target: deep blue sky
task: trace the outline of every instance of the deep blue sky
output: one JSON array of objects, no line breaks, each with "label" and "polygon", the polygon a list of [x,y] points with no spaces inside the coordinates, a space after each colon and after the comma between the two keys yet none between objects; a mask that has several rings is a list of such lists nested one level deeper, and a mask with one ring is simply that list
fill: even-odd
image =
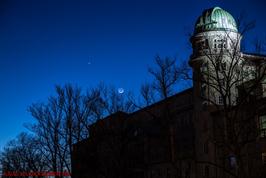
[{"label": "deep blue sky", "polygon": [[13,138],[20,132],[24,130],[23,123],[31,122],[32,119],[26,108],[33,102],[45,101],[53,93],[55,84],[73,83],[84,88],[95,86],[101,81],[129,90],[137,91],[141,83],[147,80],[147,66],[151,65],[155,55],[159,54],[163,56],[173,56],[183,60],[188,59],[191,50],[188,44],[188,33],[192,32],[195,21],[204,9],[215,6],[219,6],[228,11],[236,18],[242,11],[246,12],[248,19],[256,19],[256,29],[252,31],[250,37],[257,36],[265,38],[266,34],[265,6],[262,0],[246,0],[242,1],[222,0],[218,1],[214,0],[127,0],[89,0],[85,1],[69,0],[19,0],[15,1],[9,0],[0,0],[0,150],[8,140]]}]

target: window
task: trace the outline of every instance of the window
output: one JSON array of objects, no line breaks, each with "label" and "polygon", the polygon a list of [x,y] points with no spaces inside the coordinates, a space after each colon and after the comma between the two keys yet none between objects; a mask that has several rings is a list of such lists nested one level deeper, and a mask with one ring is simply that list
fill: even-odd
[{"label": "window", "polygon": [[243,70],[243,77],[246,78],[244,79],[249,78],[250,74],[249,70],[250,71],[247,67],[247,70],[246,68],[244,72]]},{"label": "window", "polygon": [[226,40],[224,39],[220,39],[216,40],[215,38],[214,43],[214,48],[226,49],[227,47]]},{"label": "window", "polygon": [[221,95],[218,97],[218,104],[223,104],[223,99]]},{"label": "window", "polygon": [[201,41],[197,42],[197,46],[196,44],[198,50],[207,49],[209,48],[209,44],[208,39],[203,40],[205,41]]},{"label": "window", "polygon": [[224,72],[226,69],[226,64],[227,63],[223,62],[221,64],[221,68]]},{"label": "window", "polygon": [[263,87],[262,91],[263,89],[263,97],[266,97],[266,84],[262,84],[262,89]]},{"label": "window", "polygon": [[208,148],[208,142],[205,142],[204,145],[204,153],[208,154],[209,149]]},{"label": "window", "polygon": [[171,176],[171,172],[170,168],[167,168],[166,173],[166,178],[170,178]]},{"label": "window", "polygon": [[225,79],[219,79],[219,85],[222,86],[220,87],[225,86],[225,82],[226,84]]},{"label": "window", "polygon": [[204,173],[206,178],[209,178],[209,166],[205,166],[205,168]]},{"label": "window", "polygon": [[266,115],[261,115],[263,116],[259,116],[260,128],[260,137],[266,138]]},{"label": "window", "polygon": [[220,69],[221,66],[219,62],[216,62],[215,67],[216,72],[217,71],[221,71],[221,67]]},{"label": "window", "polygon": [[262,153],[262,160],[265,165],[266,165],[266,152]]},{"label": "window", "polygon": [[200,67],[201,72],[206,72],[208,68],[208,64],[209,63],[205,62],[203,64],[202,62],[201,69]]},{"label": "window", "polygon": [[237,164],[237,161],[235,156],[231,155],[230,157],[229,155],[229,160],[230,168],[236,168]]},{"label": "window", "polygon": [[238,75],[242,74],[241,73],[240,67],[236,66],[235,69],[235,73]]},{"label": "window", "polygon": [[[205,111],[207,110],[208,106],[208,102],[207,101],[203,101],[202,104],[202,110]],[[205,126],[205,128],[206,128],[206,127]]]},{"label": "window", "polygon": [[[206,132],[208,131],[208,124],[207,120],[204,120],[203,123],[203,131]],[[205,150],[205,146],[204,144],[204,148]]]},{"label": "window", "polygon": [[250,74],[253,80],[256,76],[256,71],[255,70],[251,70],[250,73]]},{"label": "window", "polygon": [[207,86],[203,84],[201,87],[201,97],[206,98]]},{"label": "window", "polygon": [[224,47],[225,50],[227,47],[227,45],[225,43],[223,47]]},{"label": "window", "polygon": [[138,130],[135,130],[134,132],[134,136],[137,136],[138,134]]},{"label": "window", "polygon": [[205,42],[204,49],[208,49],[209,48],[209,44],[208,39],[205,39]]},{"label": "window", "polygon": [[220,71],[226,71],[227,70],[227,66],[226,62],[222,61],[219,59],[217,59],[215,65],[214,63],[215,70]]}]

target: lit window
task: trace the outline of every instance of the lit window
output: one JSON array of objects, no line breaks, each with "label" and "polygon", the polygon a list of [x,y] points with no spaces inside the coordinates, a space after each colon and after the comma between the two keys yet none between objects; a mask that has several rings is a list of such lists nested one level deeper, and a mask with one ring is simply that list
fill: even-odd
[{"label": "lit window", "polygon": [[259,117],[260,125],[260,136],[262,137],[266,137],[266,115],[263,115]]},{"label": "lit window", "polygon": [[237,164],[237,162],[236,157],[232,155],[232,156],[229,157],[229,163],[231,168],[236,168]]}]

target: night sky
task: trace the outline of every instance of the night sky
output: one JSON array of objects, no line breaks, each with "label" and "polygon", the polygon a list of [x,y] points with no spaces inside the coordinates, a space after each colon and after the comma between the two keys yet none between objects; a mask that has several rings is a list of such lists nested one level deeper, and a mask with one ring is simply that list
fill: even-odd
[{"label": "night sky", "polygon": [[241,12],[245,12],[248,20],[256,20],[256,27],[245,40],[251,44],[253,37],[266,38],[266,6],[263,0],[246,0],[242,1],[222,0],[218,1],[212,0],[207,1],[201,0],[120,0],[89,0],[85,1],[69,0],[19,0],[15,1],[9,0],[0,0],[0,150],[7,141],[13,138],[22,131],[26,130],[22,124],[34,121],[27,111],[28,106],[33,103],[46,101],[47,97],[54,93],[54,85],[69,83],[79,86],[84,89],[95,86],[101,81],[115,86],[124,88],[125,94],[130,90],[137,93],[141,84],[150,79],[147,75],[147,66],[151,66],[155,55],[175,57],[179,60],[187,60],[191,52],[189,44],[188,34],[192,32],[195,21],[204,9],[219,6],[231,13],[234,17],[238,17]]}]

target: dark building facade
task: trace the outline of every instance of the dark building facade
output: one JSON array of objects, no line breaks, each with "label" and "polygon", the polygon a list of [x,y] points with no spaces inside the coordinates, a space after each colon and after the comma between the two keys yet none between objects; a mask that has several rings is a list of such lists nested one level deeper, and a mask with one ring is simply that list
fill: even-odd
[{"label": "dark building facade", "polygon": [[[225,124],[223,110],[219,110],[217,106],[222,105],[221,96],[203,83],[198,78],[206,66],[208,59],[205,46],[217,52],[224,48],[231,52],[232,45],[230,41],[241,39],[241,35],[238,32],[235,21],[231,15],[218,7],[204,11],[196,23],[194,35],[191,39],[193,50],[189,63],[193,69],[193,87],[152,105],[132,113],[119,112],[98,121],[90,127],[90,137],[74,145],[72,155],[72,178],[197,178],[213,178],[234,177],[241,174],[235,172],[240,170],[247,170],[245,175],[252,177],[266,177],[265,171],[266,159],[266,88],[264,82],[257,86],[260,90],[260,96],[253,101],[251,97],[241,107],[241,115],[235,118],[253,118],[248,120],[248,124],[242,124],[243,120],[237,124],[235,130],[239,129],[240,141],[234,143],[245,144],[245,148],[235,154],[236,149],[240,144],[230,150],[221,144],[228,140],[231,144],[230,138],[231,130],[230,125]],[[238,51],[239,58],[250,61],[249,70],[253,70],[253,63],[266,62],[266,56],[247,54]],[[225,62],[225,67],[230,62],[227,53],[221,57]],[[240,88],[242,84],[235,87],[235,95],[241,96]],[[237,109],[233,107],[228,113],[232,113]],[[251,130],[238,128],[250,126]],[[203,96],[208,96],[208,100],[203,100]],[[246,86],[252,78],[248,81],[244,81]],[[240,169],[239,164],[245,168]],[[219,44],[226,41],[225,45]],[[248,134],[248,140],[244,139]],[[238,50],[238,43],[236,49]]]},{"label": "dark building facade", "polygon": [[[119,112],[95,123],[91,128],[90,138],[74,145],[72,157],[73,165],[73,177],[133,177],[163,177],[173,175],[189,174],[193,168],[194,148],[194,132],[192,116],[193,111],[192,96],[192,89],[189,89],[167,99],[167,101],[162,101],[146,108],[130,114]],[[166,113],[163,112],[165,107],[171,108],[168,116],[168,121],[166,121]],[[178,163],[179,170],[175,169]]]}]

